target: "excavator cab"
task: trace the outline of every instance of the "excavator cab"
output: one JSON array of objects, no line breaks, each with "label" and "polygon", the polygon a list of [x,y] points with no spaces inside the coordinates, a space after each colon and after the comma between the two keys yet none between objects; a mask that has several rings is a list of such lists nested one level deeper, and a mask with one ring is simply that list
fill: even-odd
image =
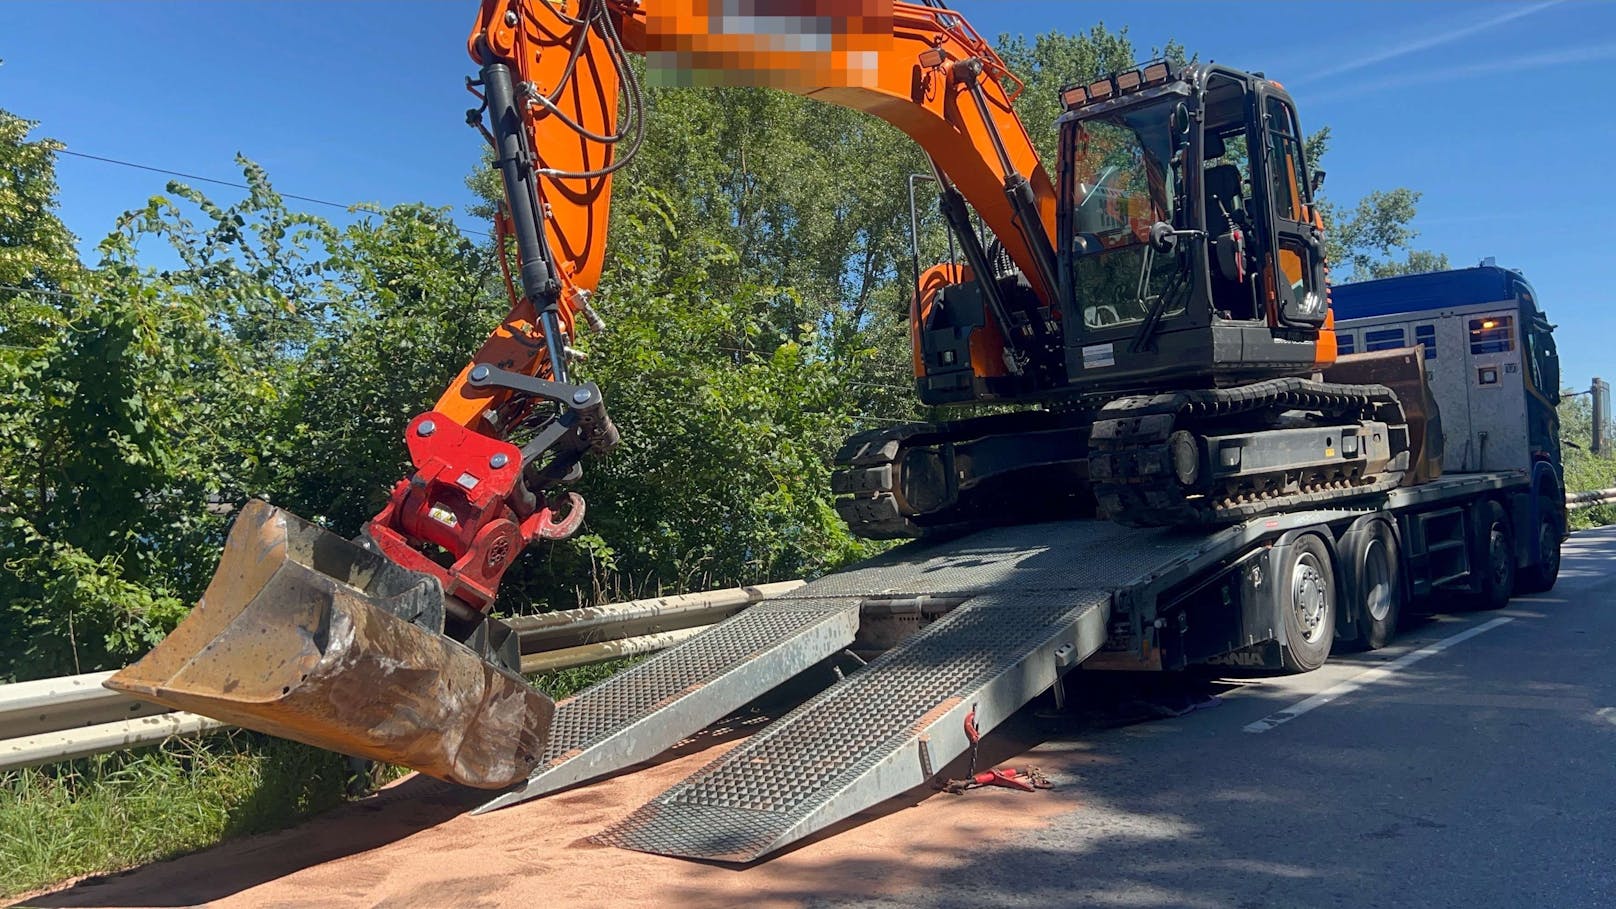
[{"label": "excavator cab", "polygon": [[1155,63],[1063,89],[1058,168],[1057,248],[1067,382],[1085,391],[1224,386],[1305,372],[1333,358],[1319,220],[1315,213],[1294,103],[1278,84],[1228,67]]},{"label": "excavator cab", "polygon": [[[1294,103],[1278,83],[1224,66],[1157,61],[1062,89],[1050,270],[1054,296],[1048,320],[1021,267],[971,253],[972,236],[951,221],[971,274],[939,266],[923,274],[914,311],[917,381],[928,405],[998,400],[1045,405],[1033,411],[861,433],[838,456],[838,509],[865,536],[932,534],[979,521],[1042,518],[1053,501],[1070,513],[1147,526],[1224,524],[1269,512],[1384,492],[1403,480],[1413,455],[1408,414],[1393,386],[1412,392],[1424,381],[1416,372],[1316,378],[1337,360],[1318,214]],[[993,368],[1011,352],[1025,360],[1019,371]],[[1043,492],[1031,506],[1016,490]]]}]

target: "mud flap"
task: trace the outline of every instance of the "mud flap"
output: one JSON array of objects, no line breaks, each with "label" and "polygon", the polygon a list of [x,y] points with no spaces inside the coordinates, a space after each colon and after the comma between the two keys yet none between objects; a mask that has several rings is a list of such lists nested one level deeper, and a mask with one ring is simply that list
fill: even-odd
[{"label": "mud flap", "polygon": [[526,778],[546,748],[555,704],[515,673],[487,662],[471,649],[439,633],[444,626],[444,600],[437,580],[403,569],[382,556],[260,501],[251,501],[238,517],[209,588],[187,618],[142,660],[110,677],[106,686],[143,699],[342,753],[403,765],[444,780],[481,788],[501,788]]}]

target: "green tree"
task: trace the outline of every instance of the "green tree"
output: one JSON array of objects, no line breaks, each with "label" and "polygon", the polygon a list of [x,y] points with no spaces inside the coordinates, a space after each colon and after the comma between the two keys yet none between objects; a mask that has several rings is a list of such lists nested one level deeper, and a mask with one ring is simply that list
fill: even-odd
[{"label": "green tree", "polygon": [[72,238],[55,214],[54,142],[28,140],[33,125],[0,111],[0,453],[0,640],[0,679],[83,667],[82,655],[93,659],[110,646],[151,638],[145,619],[175,613],[179,603],[139,582],[147,567],[138,550],[165,529],[143,496],[153,475],[162,470],[166,454],[153,444],[149,399],[133,380],[164,315],[134,300],[132,311],[97,305],[98,277],[80,267]]},{"label": "green tree", "polygon": [[[819,571],[871,548],[852,539],[830,506],[829,458],[861,414],[909,412],[908,391],[882,369],[905,368],[896,283],[907,217],[906,174],[924,165],[908,140],[877,120],[795,96],[762,90],[651,88],[650,134],[638,160],[616,178],[607,268],[595,302],[610,328],[578,340],[591,357],[575,371],[601,384],[625,442],[606,461],[587,464],[584,487],[591,509],[584,543],[531,557],[507,579],[506,606],[565,601],[588,560],[595,561],[599,586],[629,592],[747,582]],[[467,181],[489,205],[499,190],[485,168]],[[878,330],[894,343],[871,343]]]},{"label": "green tree", "polygon": [[[1592,435],[1592,409],[1590,396],[1569,390],[1563,390],[1557,410],[1560,418],[1564,480],[1568,494],[1616,487],[1616,458],[1609,450],[1596,455],[1591,449]],[[1571,511],[1571,527],[1584,528],[1616,523],[1616,505],[1603,505]]]},{"label": "green tree", "polygon": [[1419,232],[1412,226],[1421,192],[1401,187],[1387,191],[1373,191],[1363,196],[1349,214],[1344,214],[1332,207],[1326,207],[1327,253],[1333,268],[1345,266],[1349,280],[1364,280],[1443,270],[1449,267],[1447,255],[1412,247]]},{"label": "green tree", "polygon": [[314,335],[286,365],[259,468],[243,491],[266,493],[278,504],[352,537],[383,506],[394,482],[407,476],[410,464],[402,433],[409,420],[429,407],[503,314],[505,305],[490,250],[462,236],[446,209],[404,205],[373,212],[342,230],[323,228],[329,256],[321,262],[326,305]]},{"label": "green tree", "polygon": [[[183,186],[171,185],[170,193],[204,211],[205,227],[196,228],[166,196],[126,215],[99,247],[101,260],[53,293],[55,323],[48,335],[5,365],[6,427],[0,435],[0,513],[7,517],[0,540],[0,598],[8,610],[5,676],[96,668],[138,655],[170,628],[204,584],[215,560],[223,521],[207,509],[208,499],[239,483],[243,463],[257,454],[252,437],[275,398],[277,352],[293,349],[307,333],[295,311],[304,295],[286,250],[304,242],[292,225],[308,221],[278,208],[266,180],[249,168],[253,191],[247,203],[224,210]],[[160,272],[137,264],[136,247],[147,236],[169,241],[183,265]],[[243,262],[231,257],[230,248],[249,250]],[[268,211],[271,215],[251,222],[242,217]]]},{"label": "green tree", "polygon": [[[1451,267],[1446,254],[1414,248],[1412,243],[1420,234],[1412,225],[1422,193],[1405,187],[1388,190],[1374,190],[1364,195],[1350,211],[1344,211],[1322,192],[1316,200],[1326,226],[1325,254],[1337,282],[1373,279],[1443,270]],[[1304,152],[1310,171],[1320,169],[1331,138],[1330,126],[1322,126],[1306,138]]]},{"label": "green tree", "polygon": [[37,123],[21,119],[0,108],[0,357],[20,357],[60,327],[61,294],[78,277],[79,267],[74,238],[55,214],[57,190],[54,166],[55,141],[28,139]]},{"label": "green tree", "polygon": [[[1067,33],[1053,30],[1036,35],[1030,42],[1024,35],[1000,35],[995,47],[1010,69],[1026,86],[1014,103],[1017,114],[1026,126],[1052,178],[1057,149],[1056,121],[1064,111],[1059,95],[1062,88],[1143,62],[1133,44],[1126,27],[1112,33],[1103,23],[1096,23],[1085,33]],[[1151,50],[1149,59],[1167,59],[1182,64],[1186,59],[1184,46],[1169,39],[1164,46]]]}]

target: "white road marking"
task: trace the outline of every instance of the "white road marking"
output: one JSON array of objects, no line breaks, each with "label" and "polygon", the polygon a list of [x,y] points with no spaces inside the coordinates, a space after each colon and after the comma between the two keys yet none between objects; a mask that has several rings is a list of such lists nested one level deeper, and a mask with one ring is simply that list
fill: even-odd
[{"label": "white road marking", "polygon": [[1244,726],[1243,731],[1250,733],[1262,733],[1274,728],[1369,684],[1384,678],[1397,671],[1464,641],[1512,621],[1511,617],[1499,617],[1408,653],[1386,664],[1372,668],[1284,709]]}]

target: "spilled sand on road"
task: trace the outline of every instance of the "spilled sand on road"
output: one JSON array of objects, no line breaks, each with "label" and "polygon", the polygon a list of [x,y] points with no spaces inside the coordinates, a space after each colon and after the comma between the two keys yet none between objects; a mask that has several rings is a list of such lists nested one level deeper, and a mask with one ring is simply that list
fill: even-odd
[{"label": "spilled sand on road", "polygon": [[[596,834],[736,744],[731,740],[623,775],[478,817],[467,813],[488,796],[421,777],[409,777],[371,797],[282,832],[254,837],[113,876],[94,878],[24,901],[30,906],[172,906],[214,903],[227,906],[280,907],[600,906],[639,905],[786,907],[814,900],[889,895],[926,885],[936,871],[973,861],[979,847],[1076,807],[1081,792],[1071,785],[1033,794],[986,788],[959,797],[921,789],[872,809],[769,860],[742,868],[629,852],[588,842]],[[1067,781],[1093,758],[1077,753],[1039,756],[1037,763]],[[1029,744],[995,737],[984,743],[984,762],[1002,762]]]}]

